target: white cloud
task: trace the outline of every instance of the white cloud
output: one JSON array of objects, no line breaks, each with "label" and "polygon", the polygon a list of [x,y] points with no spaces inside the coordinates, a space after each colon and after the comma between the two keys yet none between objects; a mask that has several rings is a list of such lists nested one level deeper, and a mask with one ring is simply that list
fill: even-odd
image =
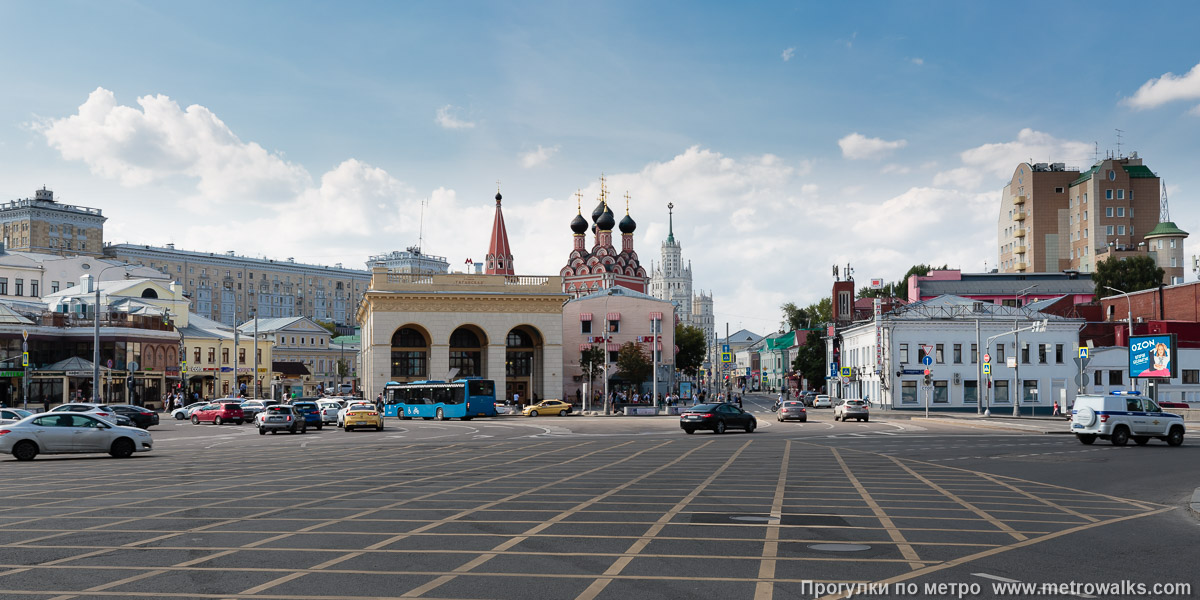
[{"label": "white cloud", "polygon": [[1092,146],[1085,142],[1058,139],[1049,134],[1026,128],[1020,131],[1015,141],[985,144],[959,153],[964,166],[937,173],[932,181],[935,186],[950,186],[972,190],[986,184],[990,186],[1003,185],[1003,180],[1010,178],[1017,164],[1028,161],[1039,162],[1062,162],[1070,166],[1091,165],[1089,157],[1092,152]]},{"label": "white cloud", "polygon": [[521,164],[525,168],[531,168],[545,164],[551,157],[559,151],[560,146],[546,147],[538,145],[535,150],[522,153],[519,156]]},{"label": "white cloud", "polygon": [[[1169,72],[1156,79],[1150,79],[1145,83],[1130,97],[1123,99],[1122,103],[1137,109],[1144,109],[1155,108],[1167,103],[1179,100],[1195,100],[1200,99],[1200,64],[1196,64],[1189,72],[1182,76],[1177,76]],[[1193,114],[1200,114],[1200,105],[1192,109]]]},{"label": "white cloud", "polygon": [[781,56],[784,61],[790,61],[790,59],[794,57],[795,53],[795,47],[789,47],[782,52]]},{"label": "white cloud", "polygon": [[437,109],[436,122],[442,127],[448,129],[467,129],[475,127],[475,123],[470,121],[460,120],[451,113],[458,108],[451,105],[446,105]]},{"label": "white cloud", "polygon": [[856,132],[837,140],[842,151],[843,157],[854,160],[861,159],[879,158],[907,145],[907,140],[886,141],[880,138],[868,138]]},{"label": "white cloud", "polygon": [[922,58],[918,57],[914,57],[910,59],[911,63],[918,66],[922,66],[924,64],[924,60]]},{"label": "white cloud", "polygon": [[911,168],[909,167],[893,163],[884,166],[880,172],[883,174],[896,174],[901,175],[911,173]]}]

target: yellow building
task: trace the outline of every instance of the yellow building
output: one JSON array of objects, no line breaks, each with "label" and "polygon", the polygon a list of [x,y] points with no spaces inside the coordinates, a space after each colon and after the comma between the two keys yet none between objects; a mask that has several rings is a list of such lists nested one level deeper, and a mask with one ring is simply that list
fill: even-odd
[{"label": "yellow building", "polygon": [[[180,329],[184,348],[185,379],[184,384],[189,399],[208,399],[244,393],[246,397],[260,397],[264,390],[269,389],[272,358],[272,340],[270,335],[260,334],[256,346],[253,334],[235,334],[235,329],[191,312],[185,316],[186,324]],[[255,378],[259,386],[257,394],[253,386]],[[257,378],[253,377],[257,355]]]}]

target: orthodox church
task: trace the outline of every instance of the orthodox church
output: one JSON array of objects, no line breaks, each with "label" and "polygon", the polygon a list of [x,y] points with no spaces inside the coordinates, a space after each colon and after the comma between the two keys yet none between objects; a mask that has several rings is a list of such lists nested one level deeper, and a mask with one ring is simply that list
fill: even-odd
[{"label": "orthodox church", "polygon": [[[577,206],[577,216],[569,223],[573,233],[573,249],[560,273],[563,280],[563,291],[573,297],[578,297],[600,290],[618,286],[641,293],[647,293],[648,278],[634,249],[633,234],[637,225],[629,214],[629,197],[626,193],[626,214],[618,225],[608,202],[608,194],[605,180],[602,176],[599,202],[591,214],[592,222],[593,244],[590,250],[586,247],[588,223],[581,213],[581,207]],[[621,251],[614,247],[612,237],[614,224],[619,227],[621,238]]]}]

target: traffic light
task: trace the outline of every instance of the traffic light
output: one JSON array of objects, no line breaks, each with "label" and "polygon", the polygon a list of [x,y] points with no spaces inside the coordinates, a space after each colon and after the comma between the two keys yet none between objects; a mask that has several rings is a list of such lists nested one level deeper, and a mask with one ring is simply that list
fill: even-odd
[{"label": "traffic light", "polygon": [[924,374],[923,383],[927,386],[931,384],[931,372],[927,369]]}]

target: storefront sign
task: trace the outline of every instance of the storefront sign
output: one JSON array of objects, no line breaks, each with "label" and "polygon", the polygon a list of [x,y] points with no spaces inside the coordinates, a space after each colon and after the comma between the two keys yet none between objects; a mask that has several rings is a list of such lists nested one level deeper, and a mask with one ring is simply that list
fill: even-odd
[{"label": "storefront sign", "polygon": [[12,371],[0,371],[0,377],[19,377],[23,376],[23,371],[17,370]]}]

